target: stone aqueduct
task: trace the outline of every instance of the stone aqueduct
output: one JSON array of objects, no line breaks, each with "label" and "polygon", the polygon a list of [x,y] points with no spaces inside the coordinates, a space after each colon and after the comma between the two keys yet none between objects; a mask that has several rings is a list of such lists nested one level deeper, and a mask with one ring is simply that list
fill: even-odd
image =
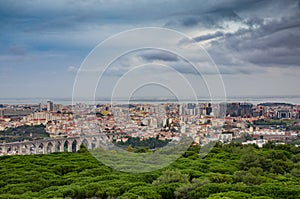
[{"label": "stone aqueduct", "polygon": [[74,152],[78,151],[81,145],[83,145],[89,149],[99,148],[100,144],[106,143],[110,140],[115,139],[120,137],[120,135],[108,135],[98,134],[96,135],[89,135],[77,137],[62,138],[56,139],[51,139],[39,140],[19,142],[5,143],[0,144],[0,155],[19,155],[42,154],[46,154],[56,152]]}]

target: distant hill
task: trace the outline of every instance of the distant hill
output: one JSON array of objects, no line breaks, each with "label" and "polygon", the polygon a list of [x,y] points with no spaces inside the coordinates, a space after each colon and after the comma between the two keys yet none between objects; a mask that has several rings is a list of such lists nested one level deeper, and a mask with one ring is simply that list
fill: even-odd
[{"label": "distant hill", "polygon": [[259,106],[295,106],[293,104],[287,103],[273,102],[267,102],[265,103],[261,103],[257,105]]}]

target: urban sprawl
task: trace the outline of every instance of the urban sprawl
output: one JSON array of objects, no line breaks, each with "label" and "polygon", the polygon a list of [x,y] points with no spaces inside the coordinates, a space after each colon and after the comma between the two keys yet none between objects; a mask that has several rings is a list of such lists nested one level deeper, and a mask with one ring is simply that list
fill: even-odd
[{"label": "urban sprawl", "polygon": [[[213,140],[228,143],[233,141],[240,142],[244,144],[255,144],[261,147],[268,142],[273,141],[278,144],[293,143],[298,146],[300,135],[300,105],[284,103],[263,103],[255,105],[250,103],[243,102],[229,103],[174,103],[140,104],[136,103],[128,104],[105,104],[91,105],[83,104],[69,105],[65,106],[48,101],[47,104],[35,104],[29,105],[20,104],[16,105],[0,104],[0,144],[7,144],[7,137],[3,136],[3,132],[24,126],[41,126],[49,136],[45,138],[36,138],[33,133],[29,136],[17,142],[24,142],[37,139],[53,139],[68,138],[99,134],[106,135],[115,142],[126,142],[129,137],[137,137],[143,140],[151,138],[156,138],[162,140],[178,140],[184,135],[189,135],[195,141],[192,143],[203,145]],[[5,155],[22,154],[22,152],[13,150],[5,151],[1,150],[0,155]],[[13,137],[13,134],[7,136]]]}]

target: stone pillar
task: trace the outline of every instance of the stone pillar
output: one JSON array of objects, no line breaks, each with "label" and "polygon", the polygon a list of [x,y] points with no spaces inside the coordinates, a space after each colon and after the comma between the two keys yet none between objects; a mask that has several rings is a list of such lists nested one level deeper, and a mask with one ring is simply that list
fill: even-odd
[{"label": "stone pillar", "polygon": [[56,148],[55,142],[53,143],[54,142],[50,142],[52,143],[52,147],[51,151],[52,153],[55,152]]},{"label": "stone pillar", "polygon": [[20,144],[19,150],[19,154],[22,155],[26,152],[23,152],[23,149],[24,145],[22,144]]},{"label": "stone pillar", "polygon": [[66,151],[71,152],[72,152],[72,145],[73,141],[71,140],[69,140],[68,143],[68,148],[67,146],[68,150]]},{"label": "stone pillar", "polygon": [[6,155],[7,153],[7,148],[4,144],[2,147],[1,145],[2,150],[2,154]]},{"label": "stone pillar", "polygon": [[42,149],[43,152],[41,153],[46,154],[49,152],[47,151],[48,145],[50,143],[43,143],[43,151]]},{"label": "stone pillar", "polygon": [[90,139],[86,139],[87,141],[87,149],[91,149],[92,144],[91,146],[92,140],[93,139],[88,138]]},{"label": "stone pillar", "polygon": [[35,147],[34,154],[38,154],[39,150],[39,146],[38,143],[35,143]]},{"label": "stone pillar", "polygon": [[30,145],[25,145],[26,149],[26,152],[25,152],[28,156],[30,153]]},{"label": "stone pillar", "polygon": [[80,140],[76,140],[77,144],[76,142],[76,150],[77,152],[80,148],[81,143]]},{"label": "stone pillar", "polygon": [[57,141],[53,141],[54,149],[53,153],[54,152],[59,152],[58,142]]},{"label": "stone pillar", "polygon": [[59,152],[64,152],[64,143],[65,142],[61,141],[60,149]]}]

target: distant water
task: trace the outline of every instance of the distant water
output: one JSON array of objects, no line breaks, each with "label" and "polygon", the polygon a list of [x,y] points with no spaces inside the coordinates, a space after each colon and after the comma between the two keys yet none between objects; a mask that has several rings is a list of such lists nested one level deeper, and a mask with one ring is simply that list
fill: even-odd
[{"label": "distant water", "polygon": [[[300,96],[255,96],[251,97],[228,97],[225,102],[247,102],[255,104],[257,104],[265,102],[281,102],[295,104],[300,104]],[[51,98],[53,99],[45,98],[0,98],[0,104],[38,104],[40,103],[45,104],[50,100],[54,102],[56,104],[71,105],[72,103],[72,99],[70,98]],[[139,99],[137,100],[131,100],[130,103],[156,103],[177,102],[176,100],[168,99]],[[201,103],[208,102],[216,103],[223,102],[225,101],[223,100],[216,100],[212,101],[208,98],[202,99],[201,98],[197,101]],[[96,104],[106,103],[111,103],[111,101],[107,99],[101,99],[103,100],[98,99],[100,100],[96,100]],[[95,101],[82,100],[80,101],[76,101],[76,103],[78,103],[95,104]],[[115,103],[128,103],[127,101],[123,100],[120,100],[116,101],[112,101]],[[193,102],[195,101],[186,100],[182,101],[179,101],[183,103]]]}]

